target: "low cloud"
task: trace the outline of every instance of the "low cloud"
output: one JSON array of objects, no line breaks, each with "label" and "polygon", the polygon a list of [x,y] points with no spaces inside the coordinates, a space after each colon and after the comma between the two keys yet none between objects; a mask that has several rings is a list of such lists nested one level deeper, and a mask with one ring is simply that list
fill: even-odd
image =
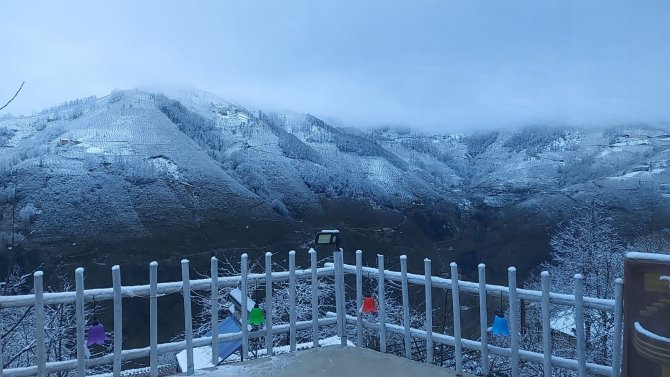
[{"label": "low cloud", "polygon": [[80,1],[64,4],[45,1],[37,4],[7,3],[0,5],[0,27],[4,36],[0,46],[0,99],[11,94],[20,81],[27,81],[25,90],[7,112],[28,113],[77,97],[108,94],[112,89],[162,85],[188,86],[211,91],[236,102],[262,108],[306,112],[350,126],[405,125],[437,132],[537,124],[602,125],[634,122],[661,123],[670,121],[670,68],[670,3],[659,1],[630,2],[625,0],[578,2],[554,1],[475,1],[365,2],[262,2],[227,4],[217,1],[190,3],[171,1],[136,2],[126,1],[104,3]]}]

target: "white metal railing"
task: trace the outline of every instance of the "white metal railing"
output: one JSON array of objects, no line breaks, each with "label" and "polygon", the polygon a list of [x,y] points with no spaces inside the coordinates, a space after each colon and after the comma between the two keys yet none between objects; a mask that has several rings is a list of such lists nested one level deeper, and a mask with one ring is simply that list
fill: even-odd
[{"label": "white metal railing", "polygon": [[[407,284],[411,283],[425,286],[426,313],[432,313],[431,288],[452,289],[454,329],[454,335],[434,334],[432,330],[432,315],[426,315],[426,330],[409,328],[406,309],[404,315],[403,326],[392,324],[365,322],[360,314],[346,317],[347,323],[356,324],[359,335],[362,328],[368,328],[380,331],[381,349],[385,349],[385,331],[403,334],[406,340],[409,336],[427,340],[427,350],[432,351],[431,343],[445,344],[455,348],[455,362],[457,373],[462,373],[462,348],[481,352],[482,374],[488,375],[488,353],[509,357],[511,361],[511,371],[513,376],[519,376],[519,360],[543,364],[544,376],[550,376],[554,367],[577,371],[580,376],[586,376],[586,372],[600,375],[618,377],[620,373],[622,335],[623,279],[615,279],[615,299],[602,299],[583,296],[583,276],[574,275],[575,295],[550,292],[549,275],[546,271],[541,274],[541,291],[516,288],[516,270],[513,266],[508,269],[508,287],[486,284],[485,264],[478,265],[478,283],[459,281],[457,266],[454,262],[450,266],[452,279],[431,276],[431,259],[424,259],[424,275],[406,274],[406,256],[400,256],[401,272],[384,270],[384,256],[378,255],[378,268],[362,267],[362,251],[357,251],[356,265],[343,265],[344,272],[356,274],[356,292],[359,305],[362,300],[361,290],[362,276],[370,278],[377,277],[380,281],[380,293],[379,317],[384,319],[383,292],[383,280],[401,282],[403,293],[403,310],[408,306],[406,291]],[[613,354],[611,365],[602,365],[586,362],[584,308],[609,311],[613,313],[614,320],[613,339]],[[576,346],[577,360],[552,355],[550,315],[549,309],[551,304],[575,307]],[[521,349],[519,345],[518,303],[520,299],[539,302],[542,309],[543,354]],[[487,297],[491,293],[499,293],[509,297],[510,348],[503,348],[488,344]],[[480,340],[462,339],[460,317],[460,292],[473,293],[479,295],[480,319]],[[405,351],[408,355],[409,344],[405,342]],[[431,354],[425,360],[432,360]],[[360,334],[357,338],[360,346]]]},{"label": "white metal railing", "polygon": [[[75,292],[43,293],[42,271],[34,273],[34,295],[0,296],[0,317],[4,308],[35,307],[37,365],[0,370],[0,377],[43,376],[49,373],[75,370],[77,376],[84,376],[88,367],[112,363],[114,376],[120,376],[123,361],[149,357],[150,376],[158,376],[158,355],[187,350],[187,375],[194,374],[193,347],[212,345],[212,364],[218,364],[218,343],[241,339],[243,358],[248,358],[248,339],[265,338],[267,355],[273,355],[273,335],[288,333],[290,350],[296,350],[296,331],[311,329],[313,346],[319,345],[319,326],[335,325],[343,347],[347,346],[347,324],[354,326],[356,333],[356,344],[361,347],[364,328],[379,331],[379,349],[386,353],[387,332],[400,334],[404,337],[405,357],[411,357],[411,337],[426,341],[426,360],[433,361],[434,344],[444,344],[454,348],[456,373],[463,372],[463,348],[480,352],[482,373],[489,374],[489,354],[509,357],[512,376],[518,376],[520,360],[543,364],[544,376],[550,376],[554,367],[577,371],[581,377],[589,373],[618,377],[621,363],[622,303],[623,280],[615,280],[615,300],[583,297],[583,277],[575,275],[575,295],[550,292],[548,272],[541,275],[542,291],[536,291],[516,288],[516,268],[508,268],[508,286],[486,284],[485,264],[478,267],[479,282],[458,281],[458,265],[450,264],[450,278],[431,276],[431,259],[424,259],[424,275],[407,273],[407,256],[400,256],[400,272],[384,270],[384,255],[377,255],[378,268],[362,267],[362,251],[356,251],[356,265],[344,264],[342,252],[333,252],[333,262],[318,268],[316,251],[310,250],[310,269],[296,269],[294,251],[289,252],[289,271],[272,272],[272,253],[265,253],[265,274],[248,274],[248,255],[242,254],[240,262],[240,276],[218,276],[218,259],[211,258],[210,279],[189,279],[189,260],[182,260],[182,282],[157,283],[157,262],[149,263],[149,285],[122,286],[119,266],[112,266],[113,288],[84,289],[84,269],[79,267],[75,272]],[[272,314],[273,298],[273,282],[289,282],[289,324],[274,325],[272,315],[267,315],[265,329],[251,331],[244,325],[239,333],[218,334],[218,287],[240,287],[243,308],[247,308],[248,284],[262,282],[266,285],[264,311]],[[44,305],[75,303],[76,313],[76,359],[47,362],[44,341]],[[84,303],[94,301],[113,300],[114,314],[113,353],[87,360],[84,336]],[[613,355],[611,365],[589,364],[586,359],[584,309],[606,310],[614,313]],[[150,314],[150,343],[148,347],[124,350],[122,346],[122,299],[149,296]],[[551,304],[575,307],[575,319],[577,359],[552,356],[549,308]],[[181,291],[184,299],[185,341],[158,344],[157,297]],[[519,349],[518,303],[519,299],[539,302],[542,308],[543,353]],[[488,343],[487,295],[493,292],[509,297],[510,348],[498,347]],[[432,289],[452,290],[454,335],[434,333],[432,323]],[[212,336],[194,338],[192,328],[191,291],[210,291]],[[461,332],[460,292],[479,295],[480,340],[463,339]],[[426,330],[410,328],[408,284],[425,286]],[[399,282],[401,286],[403,310],[402,324],[386,323],[385,281]],[[378,283],[378,322],[365,321],[361,313],[363,277],[376,278]],[[312,319],[298,322],[295,314],[296,280],[311,280]],[[334,311],[319,319],[318,279],[325,276],[334,276],[335,294]],[[357,316],[346,314],[346,299],[345,274],[356,275]],[[241,323],[247,323],[248,312],[242,310]],[[3,359],[0,351],[0,366]]]}]

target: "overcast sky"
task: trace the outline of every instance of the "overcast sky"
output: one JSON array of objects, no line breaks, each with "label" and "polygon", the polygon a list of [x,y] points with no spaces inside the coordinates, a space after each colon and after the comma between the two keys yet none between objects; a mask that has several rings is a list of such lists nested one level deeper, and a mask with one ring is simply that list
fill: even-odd
[{"label": "overcast sky", "polygon": [[406,125],[432,130],[447,130],[532,124],[598,125],[633,122],[667,122],[670,118],[670,1],[629,0],[429,1],[152,1],[86,1],[0,1],[0,102],[4,103],[24,80],[27,84],[18,99],[4,111],[26,114],[77,97],[106,95],[112,90],[139,87],[192,87],[210,91],[242,104],[269,109],[307,112],[351,126]]}]

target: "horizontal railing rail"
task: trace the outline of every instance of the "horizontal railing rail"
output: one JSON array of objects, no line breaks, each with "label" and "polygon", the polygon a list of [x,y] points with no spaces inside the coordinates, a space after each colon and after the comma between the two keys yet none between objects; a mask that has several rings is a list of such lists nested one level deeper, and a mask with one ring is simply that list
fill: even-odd
[{"label": "horizontal railing rail", "polygon": [[[30,294],[11,296],[0,296],[0,309],[18,307],[30,307],[35,306],[35,294]],[[65,292],[49,292],[43,294],[45,305],[71,304],[75,302],[77,292],[71,291]],[[113,288],[99,288],[95,289],[85,289],[84,298],[86,302],[113,300],[114,295]],[[150,285],[121,286],[121,293],[124,298],[143,297],[150,295]],[[184,282],[179,281],[175,282],[157,283],[157,294],[164,295],[182,291]],[[218,277],[218,287],[234,287],[240,284],[241,276],[229,276],[227,277]],[[207,291],[211,290],[211,279],[197,279],[191,281],[191,290],[198,291],[198,290]],[[289,271],[272,272],[273,282],[283,282],[289,280]],[[334,276],[334,270],[332,266],[317,268],[317,277]],[[264,282],[266,278],[265,274],[255,273],[257,274],[248,274],[247,280],[251,283]],[[296,270],[296,280],[307,279],[311,277],[311,269]]]},{"label": "horizontal railing rail", "polygon": [[[584,307],[591,309],[613,311],[615,306],[615,301],[612,299],[607,299],[588,297],[584,297]],[[550,303],[567,306],[574,306],[575,295],[550,292]],[[518,299],[541,302],[543,292],[525,289],[516,289]],[[458,280],[459,291],[468,293],[479,294],[479,287],[478,283]],[[433,287],[450,290],[452,289],[452,279],[433,276],[431,278]],[[509,287],[498,285],[486,284],[486,289],[487,293],[502,293],[504,297],[509,297]],[[402,282],[402,277],[400,272],[392,271],[385,271],[384,276],[386,280],[398,282]],[[416,274],[408,273],[407,278],[409,283],[423,285],[425,280],[425,276]],[[377,277],[379,274],[379,270],[371,267],[362,267],[362,273],[366,278]],[[345,273],[352,274],[356,273],[356,265],[343,264]],[[326,263],[325,267],[331,267],[333,263]]]},{"label": "horizontal railing rail", "polygon": [[[45,373],[52,373],[75,370],[77,366],[77,360],[71,360],[46,363]],[[151,347],[144,347],[142,348],[123,350],[121,354],[124,361],[134,360],[149,357]],[[33,376],[38,374],[37,366],[18,368],[4,370],[3,376],[8,377],[24,377]],[[180,352],[187,348],[186,341],[177,341],[179,342],[162,343],[157,345],[159,355],[169,353]],[[110,354],[99,357],[87,359],[85,364],[87,368],[113,363],[114,354]],[[228,342],[242,339],[242,332],[218,335],[219,342]],[[207,346],[211,344],[213,338],[210,336],[193,339],[193,347],[198,347]],[[284,324],[273,327],[272,335],[283,334],[290,332],[290,324]],[[336,324],[336,318],[318,318],[319,326],[327,326]],[[296,323],[296,330],[303,330],[311,328],[313,321],[301,321]],[[265,330],[249,332],[249,339],[263,338],[267,335]]]},{"label": "horizontal railing rail", "polygon": [[[577,371],[579,367],[577,360],[554,356],[550,357],[554,367]],[[586,367],[588,372],[595,374],[607,376],[611,375],[612,371],[612,367],[587,362]],[[456,343],[456,339],[452,335],[437,333],[433,333],[432,338],[434,342],[454,347]],[[542,363],[544,359],[543,354],[530,351],[520,350],[519,355],[522,360],[538,363]],[[487,345],[489,353],[507,357],[511,357],[511,349],[491,345]],[[461,339],[464,348],[481,352],[482,348],[481,342],[467,339]],[[427,336],[427,331],[411,327],[410,331],[412,337],[426,340]],[[386,323],[385,326],[388,331],[399,334],[404,334],[405,330],[403,326]],[[364,328],[380,331],[380,324],[363,319],[363,324]],[[358,317],[347,315],[347,323],[351,325],[356,325]],[[332,318],[336,317],[336,313],[328,312],[327,315]]]}]

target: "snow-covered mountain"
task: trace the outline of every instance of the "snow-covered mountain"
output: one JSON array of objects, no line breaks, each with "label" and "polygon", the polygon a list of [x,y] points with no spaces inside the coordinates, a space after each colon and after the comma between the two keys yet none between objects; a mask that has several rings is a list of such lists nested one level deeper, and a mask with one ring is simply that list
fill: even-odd
[{"label": "snow-covered mountain", "polygon": [[0,178],[2,214],[2,240],[5,245],[75,244],[95,240],[109,243],[163,239],[165,243],[188,245],[191,237],[205,243],[224,234],[231,243],[269,245],[284,238],[287,232],[305,232],[302,237],[309,238],[304,222],[311,227],[343,223],[346,216],[386,214],[375,231],[394,231],[388,213],[395,213],[399,219],[417,219],[422,232],[433,232],[432,239],[456,238],[468,219],[487,211],[517,210],[558,211],[591,194],[622,208],[644,209],[643,213],[667,214],[670,191],[670,130],[645,126],[581,130],[556,127],[530,127],[509,131],[463,134],[428,135],[408,129],[386,128],[366,131],[335,127],[311,115],[251,111],[205,92],[194,91],[171,96],[134,90],[112,92],[108,97],[76,100],[29,117],[0,117]]}]

